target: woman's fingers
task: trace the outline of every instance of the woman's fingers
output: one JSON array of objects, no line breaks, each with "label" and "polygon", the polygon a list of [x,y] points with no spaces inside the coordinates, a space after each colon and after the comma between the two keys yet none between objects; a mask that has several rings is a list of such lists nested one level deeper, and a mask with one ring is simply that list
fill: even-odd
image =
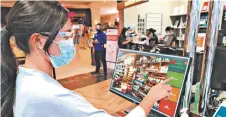
[{"label": "woman's fingers", "polygon": [[169,85],[164,85],[164,89],[165,89],[170,92],[172,91],[172,87]]},{"label": "woman's fingers", "polygon": [[162,85],[163,83],[164,85],[168,83],[168,82],[172,80],[173,79],[169,78],[161,82]]}]

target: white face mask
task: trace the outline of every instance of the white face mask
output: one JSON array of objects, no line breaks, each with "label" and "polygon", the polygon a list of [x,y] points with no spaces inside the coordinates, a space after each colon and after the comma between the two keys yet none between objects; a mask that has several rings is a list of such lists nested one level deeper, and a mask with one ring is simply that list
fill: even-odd
[{"label": "white face mask", "polygon": [[171,35],[171,33],[170,32],[166,32],[166,35]]},{"label": "white face mask", "polygon": [[128,32],[125,32],[125,36],[128,36]]}]

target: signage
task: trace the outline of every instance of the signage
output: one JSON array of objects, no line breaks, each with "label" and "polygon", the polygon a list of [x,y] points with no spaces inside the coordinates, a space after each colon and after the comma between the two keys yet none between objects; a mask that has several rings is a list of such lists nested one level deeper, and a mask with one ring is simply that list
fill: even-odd
[{"label": "signage", "polygon": [[118,30],[116,29],[108,29],[107,31],[107,35],[113,35],[117,36],[118,34]]},{"label": "signage", "polygon": [[226,37],[223,37],[223,43],[225,47],[226,45]]}]

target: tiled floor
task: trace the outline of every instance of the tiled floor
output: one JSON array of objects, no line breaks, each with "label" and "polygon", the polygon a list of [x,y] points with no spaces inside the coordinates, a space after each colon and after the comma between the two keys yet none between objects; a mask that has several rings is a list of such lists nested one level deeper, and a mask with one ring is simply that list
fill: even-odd
[{"label": "tiled floor", "polygon": [[83,87],[97,83],[108,79],[111,79],[112,77],[113,70],[109,69],[108,68],[108,73],[107,77],[103,77],[100,75],[92,75],[91,73],[87,73],[73,76],[66,78],[57,80],[64,86],[64,87],[69,89],[72,90]]},{"label": "tiled floor", "polygon": [[[95,70],[95,66],[92,66],[91,63],[91,50],[89,49],[79,49],[79,55],[77,51],[75,58],[67,65],[56,69],[56,73],[57,79],[64,87],[69,89],[72,90],[97,83],[113,77],[112,76],[113,70],[109,69],[108,70],[108,74],[107,78],[102,77],[99,75],[93,75],[89,72],[91,72]],[[78,57],[76,56],[81,55]]]}]

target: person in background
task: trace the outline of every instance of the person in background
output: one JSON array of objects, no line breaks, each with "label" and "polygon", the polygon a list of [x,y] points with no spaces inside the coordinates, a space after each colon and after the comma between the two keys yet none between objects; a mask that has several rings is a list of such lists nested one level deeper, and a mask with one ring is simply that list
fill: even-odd
[{"label": "person in background", "polygon": [[79,25],[78,24],[74,24],[72,27],[72,31],[73,37],[72,35],[74,45],[76,46],[76,53],[77,53],[76,57],[77,61],[80,57],[80,46],[79,46],[81,35],[80,37],[79,30]]},{"label": "person in background", "polygon": [[[166,37],[170,37],[173,36],[172,38],[172,42],[171,40],[170,44],[171,47],[176,47],[178,44],[179,43],[177,39],[174,34],[173,30],[175,29],[169,26],[168,27],[167,26],[165,30],[166,34],[164,38],[167,39],[169,39]],[[164,41],[166,41],[165,39]]]},{"label": "person in background", "polygon": [[125,26],[121,31],[121,32],[118,38],[118,44],[119,48],[121,48],[126,49],[128,44],[132,41],[126,39],[128,38],[127,35],[128,37],[127,32],[128,30]]},{"label": "person in background", "polygon": [[[69,11],[55,1],[16,1],[12,8],[10,10],[6,27],[1,30],[1,38],[0,42],[1,46],[1,117],[112,117],[111,115],[102,110],[96,108],[92,105],[83,97],[79,94],[63,87],[58,81],[53,78],[53,67],[55,68],[67,65],[72,60],[76,53],[72,39],[66,38],[60,34],[67,32],[71,29],[71,22],[67,15]],[[143,117],[147,116],[153,107],[154,103],[171,95],[172,88],[166,84],[171,80],[167,78],[167,80],[151,88],[148,94],[144,98],[139,105],[124,117]],[[18,67],[16,61],[15,57],[10,46],[10,37],[15,37],[16,46],[24,52],[26,57],[25,64]]]},{"label": "person in background", "polygon": [[100,61],[102,62],[104,70],[104,74],[101,75],[107,77],[107,71],[106,56],[106,51],[105,47],[104,47],[107,42],[107,38],[106,34],[102,31],[101,24],[97,24],[96,27],[96,29],[97,33],[95,34],[93,44],[94,42],[94,49],[95,57],[96,65],[96,69],[93,73],[92,71],[92,74],[99,74],[100,70],[100,65],[101,67]]},{"label": "person in background", "polygon": [[72,27],[73,38],[72,36],[74,44],[79,44],[80,40],[79,42],[80,37],[79,30],[79,25],[78,24],[74,24]]},{"label": "person in background", "polygon": [[158,44],[159,42],[158,38],[155,33],[157,31],[155,29],[151,28],[147,30],[146,35],[149,41],[149,45]]},{"label": "person in background", "polygon": [[81,49],[87,49],[88,43],[88,30],[85,29],[87,28],[85,28],[82,34],[81,41]]},{"label": "person in background", "polygon": [[89,27],[88,33],[89,37],[88,44],[90,48],[93,48],[93,42],[94,34],[91,27]]}]

